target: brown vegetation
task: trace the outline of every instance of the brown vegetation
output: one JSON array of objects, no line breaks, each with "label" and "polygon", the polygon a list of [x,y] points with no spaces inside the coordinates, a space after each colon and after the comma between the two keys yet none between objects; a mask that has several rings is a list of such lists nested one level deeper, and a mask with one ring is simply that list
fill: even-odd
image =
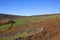
[{"label": "brown vegetation", "polygon": [[[54,19],[43,21],[44,22],[34,23],[32,27],[36,28],[35,27],[35,26],[40,27],[44,27],[45,29],[41,32],[37,34],[30,36],[22,38],[20,39],[25,40],[60,40],[60,18],[56,18],[58,19]],[[18,37],[18,39],[19,39],[19,38]]]},{"label": "brown vegetation", "polygon": [[[29,28],[27,29],[31,28],[42,27],[45,29],[43,31],[34,35],[28,36],[29,37],[24,37],[22,38],[18,37],[19,40],[21,39],[22,40],[60,40],[59,36],[60,38],[60,18],[54,18],[54,19],[42,21],[42,22],[33,23],[32,26],[28,27],[26,27],[26,29]],[[25,27],[21,28],[17,28],[12,30],[12,33],[14,31],[15,32],[19,30],[25,29]],[[7,30],[9,31],[5,31],[5,33],[9,33],[11,31]],[[4,34],[4,32],[0,32],[0,34]],[[14,38],[14,40],[15,40],[15,39]]]},{"label": "brown vegetation", "polygon": [[[27,25],[27,28],[26,26],[18,28],[13,28],[9,30],[0,31],[0,38],[1,36],[1,35],[6,36],[7,34],[10,35],[12,35],[8,33],[13,33],[13,35],[16,31],[16,33],[20,31],[18,30],[28,29],[32,28],[33,29],[39,27],[43,27],[45,29],[43,31],[33,35],[24,37],[23,38],[21,37],[15,38],[12,40],[60,40],[60,18],[52,18],[54,19],[50,19],[43,21],[34,23],[33,22],[31,26]],[[9,20],[5,20],[7,21],[1,21],[0,24],[3,24],[8,23]],[[4,35],[4,34],[5,34],[6,35]]]}]

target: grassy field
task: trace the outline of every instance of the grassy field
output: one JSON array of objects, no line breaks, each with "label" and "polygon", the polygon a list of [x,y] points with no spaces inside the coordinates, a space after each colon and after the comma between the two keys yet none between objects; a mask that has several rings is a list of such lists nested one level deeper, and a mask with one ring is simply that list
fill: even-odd
[{"label": "grassy field", "polygon": [[[60,15],[57,15],[53,16],[48,16],[36,17],[31,17],[19,19],[13,20],[16,22],[13,26],[13,28],[16,27],[21,27],[25,25],[29,25],[29,23],[42,21],[48,19],[55,18],[59,18],[60,16]],[[11,24],[8,24],[0,26],[0,30],[5,30],[9,28]]]},{"label": "grassy field", "polygon": [[[28,28],[30,26],[33,24],[31,23],[38,22],[50,19],[56,18],[60,18],[60,15],[55,15],[53,16],[42,16],[34,17],[30,17],[19,19],[13,20],[16,22],[13,26],[12,28],[18,27],[22,27],[28,25]],[[28,33],[27,32],[27,31],[23,32],[21,34],[19,33],[14,35],[1,38],[0,39],[1,40],[5,40],[14,39],[15,38],[24,36],[34,34],[34,32],[33,31]],[[0,26],[0,31],[5,30],[7,30],[10,26],[12,24],[8,24]],[[31,25],[30,25],[30,24],[31,24]]]},{"label": "grassy field", "polygon": [[[26,18],[22,19],[19,19],[13,20],[17,23],[13,24],[13,27],[19,27],[17,26],[21,27],[21,26],[26,24]],[[9,28],[11,24],[8,24],[0,26],[0,30],[5,30]]]}]

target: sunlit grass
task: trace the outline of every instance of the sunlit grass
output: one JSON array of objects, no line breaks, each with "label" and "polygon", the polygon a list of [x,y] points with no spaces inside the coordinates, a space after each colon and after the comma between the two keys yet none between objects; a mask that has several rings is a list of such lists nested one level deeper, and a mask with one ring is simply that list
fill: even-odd
[{"label": "sunlit grass", "polygon": [[[21,27],[27,25],[29,26],[33,24],[30,22],[36,22],[45,20],[50,19],[56,18],[60,18],[60,15],[56,15],[54,16],[48,16],[36,17],[32,17],[20,19],[13,20],[16,22],[13,26],[13,28],[16,27]],[[21,37],[32,35],[36,34],[37,33],[41,31],[36,31],[38,32],[34,31],[29,32],[25,31],[21,32],[23,33],[18,33],[14,35],[9,36],[1,38],[0,39],[1,40],[7,40],[16,38]],[[8,25],[4,25],[0,26],[0,31],[3,30],[5,30],[9,28],[11,24],[6,24]],[[39,29],[38,28],[38,30],[39,30]]]}]

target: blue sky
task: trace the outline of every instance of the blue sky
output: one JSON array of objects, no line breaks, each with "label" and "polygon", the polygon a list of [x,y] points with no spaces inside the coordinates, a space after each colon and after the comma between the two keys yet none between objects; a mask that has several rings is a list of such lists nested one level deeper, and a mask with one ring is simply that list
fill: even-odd
[{"label": "blue sky", "polygon": [[36,15],[47,14],[60,13],[60,0],[0,0],[0,13],[12,14],[17,15],[28,15],[26,16],[32,15]]}]

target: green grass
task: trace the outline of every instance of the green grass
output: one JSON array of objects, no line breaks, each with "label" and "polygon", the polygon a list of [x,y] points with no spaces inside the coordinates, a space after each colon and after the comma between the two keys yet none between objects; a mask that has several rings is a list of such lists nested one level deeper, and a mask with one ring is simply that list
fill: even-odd
[{"label": "green grass", "polygon": [[54,16],[47,16],[35,17],[28,18],[28,20],[33,21],[40,21],[53,18],[59,18],[60,16],[60,15],[56,15]]},{"label": "green grass", "polygon": [[[13,20],[17,23],[13,24],[13,27],[21,27],[21,26],[26,24],[26,19],[28,18],[23,18],[25,19],[19,19]],[[0,26],[0,31],[3,30],[5,30],[9,28],[11,24],[8,24]]]},{"label": "green grass", "polygon": [[[57,15],[53,16],[46,16],[36,17],[32,17],[19,19],[13,20],[16,22],[13,26],[13,28],[16,27],[21,27],[25,25],[31,25],[31,22],[37,22],[42,21],[47,19],[58,18],[60,17],[60,15]],[[3,30],[5,30],[9,28],[11,24],[8,24],[0,26],[0,31]]]}]

